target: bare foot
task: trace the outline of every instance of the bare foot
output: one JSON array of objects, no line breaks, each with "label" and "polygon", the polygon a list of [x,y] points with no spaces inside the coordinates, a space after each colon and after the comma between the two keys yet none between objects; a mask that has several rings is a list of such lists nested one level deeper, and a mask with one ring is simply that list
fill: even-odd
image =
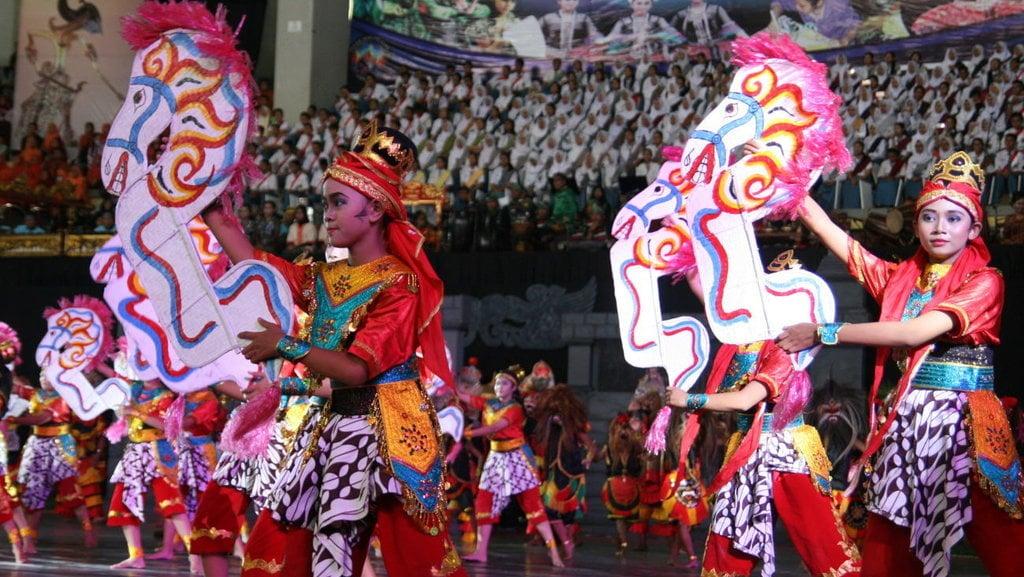
[{"label": "bare foot", "polygon": [[145,559],[150,560],[172,560],[175,555],[173,550],[160,549],[158,551],[151,553],[145,555]]},{"label": "bare foot", "polygon": [[26,555],[35,555],[37,552],[34,539],[30,537],[23,537],[22,544],[23,550]]},{"label": "bare foot", "polygon": [[98,544],[98,538],[95,529],[91,529],[84,532],[84,546],[89,549],[97,548]]},{"label": "bare foot", "polygon": [[567,561],[572,559],[574,555],[575,544],[571,538],[563,541],[564,552],[565,550],[564,559]]},{"label": "bare foot", "polygon": [[23,551],[20,541],[12,544],[12,550],[16,563],[21,564],[27,562],[27,555]]},{"label": "bare foot", "polygon": [[202,576],[204,573],[202,562],[202,558],[198,555],[189,555],[190,565],[190,573],[193,575],[197,575]]},{"label": "bare foot", "polygon": [[487,563],[488,558],[487,553],[479,550],[478,550],[473,553],[468,555],[463,556],[463,561],[479,563]]},{"label": "bare foot", "polygon": [[245,553],[245,545],[239,538],[235,543],[233,553],[235,557],[241,561],[245,560],[244,559]]},{"label": "bare foot", "polygon": [[558,552],[557,547],[549,549],[549,555],[551,562],[554,567],[563,568],[565,566]]},{"label": "bare foot", "polygon": [[138,557],[136,558],[129,558],[111,566],[111,569],[143,569],[146,565],[144,557]]},{"label": "bare foot", "polygon": [[624,541],[619,544],[615,553],[615,557],[623,557],[628,549],[628,543]]}]

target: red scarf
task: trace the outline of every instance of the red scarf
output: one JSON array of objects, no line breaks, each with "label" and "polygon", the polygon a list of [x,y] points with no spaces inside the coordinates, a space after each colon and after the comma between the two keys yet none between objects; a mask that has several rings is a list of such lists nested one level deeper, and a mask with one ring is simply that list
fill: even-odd
[{"label": "red scarf", "polygon": [[[869,409],[869,434],[864,451],[858,463],[863,466],[878,449],[894,419],[893,415],[906,395],[910,382],[922,360],[930,350],[932,343],[926,343],[915,348],[910,354],[907,371],[903,374],[897,386],[897,391],[887,412],[890,417],[881,424],[877,423],[875,405],[879,404],[878,395],[886,363],[892,352],[892,347],[879,347],[876,354],[873,382],[870,397],[872,405]],[[928,264],[928,254],[920,247],[913,257],[899,264],[889,281],[882,297],[880,321],[901,321],[908,300],[917,282]],[[979,237],[969,242],[956,260],[951,269],[936,285],[932,298],[921,311],[922,316],[942,303],[949,294],[959,288],[970,274],[986,267],[991,258],[985,242]]]}]

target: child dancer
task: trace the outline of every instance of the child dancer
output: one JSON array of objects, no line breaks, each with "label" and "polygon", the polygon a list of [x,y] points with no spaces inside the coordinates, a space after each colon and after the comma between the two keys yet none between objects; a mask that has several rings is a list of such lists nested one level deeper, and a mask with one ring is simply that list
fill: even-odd
[{"label": "child dancer", "polygon": [[543,538],[553,565],[560,567],[564,566],[540,497],[538,478],[532,452],[527,444],[523,428],[525,421],[524,408],[513,399],[518,386],[516,378],[507,373],[496,373],[493,384],[496,397],[492,400],[460,393],[460,400],[483,413],[483,426],[465,431],[466,438],[488,437],[492,445],[483,467],[475,503],[478,527],[477,549],[474,553],[465,557],[466,561],[486,562],[489,542],[494,525],[511,498],[516,497],[527,518],[528,532],[535,528]]},{"label": "child dancer", "polygon": [[[999,271],[988,266],[990,255],[982,238],[984,173],[965,152],[956,152],[934,166],[915,206],[915,230],[921,246],[913,257],[898,264],[879,259],[835,225],[812,199],[804,202],[802,219],[881,305],[881,321],[871,323],[815,325],[805,324],[788,327],[778,338],[779,346],[794,352],[819,342],[826,345],[854,344],[878,347],[871,398],[870,431],[860,463],[870,475],[869,516],[864,545],[864,575],[939,576],[949,575],[951,548],[966,535],[991,575],[1002,577],[1020,574],[1018,552],[1024,544],[1024,497],[1021,467],[1005,413],[993,390],[993,346],[998,345],[1005,286]],[[878,394],[888,361],[893,360],[900,374],[895,392],[883,400]]]}]

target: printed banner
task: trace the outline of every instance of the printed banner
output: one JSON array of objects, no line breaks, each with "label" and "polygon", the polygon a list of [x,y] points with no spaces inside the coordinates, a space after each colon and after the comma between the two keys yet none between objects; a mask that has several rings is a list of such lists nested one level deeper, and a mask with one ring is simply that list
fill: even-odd
[{"label": "printed banner", "polygon": [[355,65],[387,70],[397,65],[436,70],[453,61],[471,60],[480,67],[507,63],[513,56],[536,61],[556,58],[604,61],[666,60],[680,49],[709,51],[734,38],[766,30],[789,34],[804,50],[858,53],[870,45],[879,50],[933,49],[1018,39],[1024,34],[1024,0],[902,0],[714,0],[631,0],[355,0],[351,56]]},{"label": "printed banner", "polygon": [[39,134],[45,134],[50,123],[57,127],[66,145],[71,145],[76,134],[80,134],[86,122],[94,122],[98,131],[102,124],[110,122],[121,106],[134,54],[120,36],[120,18],[135,11],[141,0],[109,0],[95,3],[83,0],[34,0],[20,3],[18,54],[16,66],[14,147],[18,148],[31,123],[37,124]]}]

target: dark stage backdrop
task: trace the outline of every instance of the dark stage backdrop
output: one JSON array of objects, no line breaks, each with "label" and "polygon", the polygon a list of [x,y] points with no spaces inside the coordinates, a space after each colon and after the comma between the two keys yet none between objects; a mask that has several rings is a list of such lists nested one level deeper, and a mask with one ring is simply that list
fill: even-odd
[{"label": "dark stage backdrop", "polygon": [[[562,302],[593,289],[593,312],[611,313],[616,310],[607,253],[602,251],[568,251],[547,253],[502,253],[436,254],[431,257],[439,274],[446,284],[446,295],[466,295],[478,299],[502,297],[515,301],[511,308],[526,308],[524,315],[543,313],[548,300],[536,298],[530,288],[539,286],[563,290]],[[35,374],[34,350],[46,327],[41,316],[44,307],[56,305],[58,298],[83,293],[102,297],[101,287],[91,280],[88,270],[89,259],[79,258],[0,258],[0,319],[16,328],[23,343],[23,364],[18,371],[29,376]],[[993,246],[993,265],[1002,271],[1007,287],[1002,329],[1003,344],[997,351],[996,390],[1005,395],[1024,396],[1024,364],[1014,361],[1014,353],[1024,349],[1024,301],[1019,295],[1024,294],[1024,246]],[[477,356],[486,375],[513,362],[521,363],[527,368],[536,360],[543,358],[551,363],[557,375],[566,375],[567,353],[564,345],[547,351],[513,346],[490,346],[478,335],[466,350],[467,356]],[[699,305],[686,288],[668,285],[663,292],[663,309],[667,315],[700,311]],[[824,253],[819,247],[797,251],[796,255],[808,269],[816,269]],[[766,259],[770,260],[785,247],[762,249]],[[864,294],[865,304],[874,306]],[[891,258],[902,256],[881,254]]]}]

